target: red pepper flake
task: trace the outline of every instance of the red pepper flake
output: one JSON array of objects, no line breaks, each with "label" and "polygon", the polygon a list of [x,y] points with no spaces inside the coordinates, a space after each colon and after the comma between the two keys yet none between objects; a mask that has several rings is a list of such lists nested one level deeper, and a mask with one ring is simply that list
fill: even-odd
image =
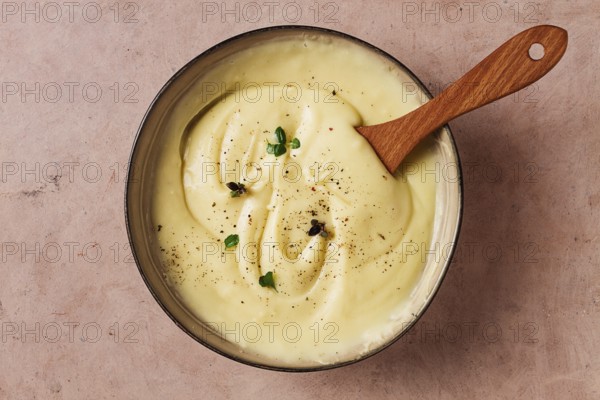
[{"label": "red pepper flake", "polygon": [[333,128],[331,127],[329,127],[329,131],[333,131]]},{"label": "red pepper flake", "polygon": [[312,192],[313,191],[316,191],[315,187],[311,187]]}]

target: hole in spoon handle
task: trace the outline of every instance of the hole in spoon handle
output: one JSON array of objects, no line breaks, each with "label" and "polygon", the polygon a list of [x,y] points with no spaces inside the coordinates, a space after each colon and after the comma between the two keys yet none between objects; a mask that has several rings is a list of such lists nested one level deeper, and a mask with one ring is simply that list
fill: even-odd
[{"label": "hole in spoon handle", "polygon": [[539,43],[535,43],[530,46],[528,53],[530,58],[535,61],[541,60],[544,57],[545,53],[545,49],[543,45]]}]

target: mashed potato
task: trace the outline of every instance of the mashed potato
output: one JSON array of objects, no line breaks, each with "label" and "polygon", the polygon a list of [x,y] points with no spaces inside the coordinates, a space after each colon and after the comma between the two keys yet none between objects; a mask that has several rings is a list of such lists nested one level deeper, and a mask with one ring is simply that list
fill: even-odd
[{"label": "mashed potato", "polygon": [[[365,47],[351,42],[334,42],[323,36],[302,34],[294,38],[267,41],[223,58],[215,69],[200,78],[179,101],[185,106],[193,103],[197,113],[195,117],[172,125],[156,169],[153,218],[157,225],[166,277],[183,304],[218,335],[239,345],[240,351],[277,361],[280,365],[318,365],[353,359],[391,339],[407,321],[403,309],[421,275],[425,262],[424,245],[431,241],[435,208],[435,175],[426,180],[419,174],[389,173],[365,140],[353,127],[374,124],[397,118],[420,105],[419,97],[405,95],[407,82],[412,82],[393,62]],[[433,150],[426,144],[410,155],[410,161],[434,170]],[[285,133],[285,142],[274,133],[279,126]]]}]

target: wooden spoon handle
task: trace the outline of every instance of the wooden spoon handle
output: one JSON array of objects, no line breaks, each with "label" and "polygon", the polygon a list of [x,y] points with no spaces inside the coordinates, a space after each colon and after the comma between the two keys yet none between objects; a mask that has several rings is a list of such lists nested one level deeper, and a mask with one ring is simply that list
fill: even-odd
[{"label": "wooden spoon handle", "polygon": [[[568,37],[566,30],[550,25],[541,25],[524,31],[511,38],[439,95],[414,111],[398,119],[378,125],[356,128],[370,142],[390,172],[394,172],[407,154],[426,136],[449,121],[467,112],[513,93],[529,85],[542,77],[556,65],[566,50]],[[530,57],[530,50],[535,43],[543,46],[543,57],[537,60]]]}]

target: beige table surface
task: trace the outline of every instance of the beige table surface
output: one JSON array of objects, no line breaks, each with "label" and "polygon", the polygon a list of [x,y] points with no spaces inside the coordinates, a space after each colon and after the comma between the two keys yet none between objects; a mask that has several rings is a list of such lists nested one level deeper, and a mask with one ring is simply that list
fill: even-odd
[{"label": "beige table surface", "polygon": [[[600,275],[599,268],[600,172],[600,48],[600,3],[596,1],[475,1],[471,2],[359,1],[238,2],[160,1],[100,2],[1,2],[0,51],[0,159],[1,163],[0,399],[159,399],[218,398],[521,399],[600,399]],[[386,50],[414,70],[434,92],[462,74],[503,41],[523,29],[542,23],[556,24],[569,30],[569,46],[563,61],[541,81],[515,95],[455,120],[452,124],[462,159],[464,174],[464,217],[457,255],[434,302],[409,335],[378,355],[357,364],[328,372],[297,374],[273,372],[242,365],[208,351],[175,326],[152,298],[130,258],[123,214],[124,175],[136,129],[153,97],[168,78],[194,56],[234,34],[266,26],[288,23],[315,25],[350,33]]]}]

